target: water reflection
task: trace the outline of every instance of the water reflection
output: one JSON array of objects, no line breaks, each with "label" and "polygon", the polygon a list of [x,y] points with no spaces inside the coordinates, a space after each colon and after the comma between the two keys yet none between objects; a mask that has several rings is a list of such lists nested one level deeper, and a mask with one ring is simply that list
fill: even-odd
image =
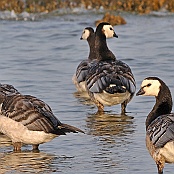
[{"label": "water reflection", "polygon": [[11,172],[22,173],[20,172],[35,173],[51,172],[55,171],[55,170],[54,166],[50,165],[54,160],[56,157],[52,154],[43,153],[43,152],[38,153],[34,153],[30,151],[25,151],[27,152],[16,153],[12,152],[6,153],[0,153],[0,159],[1,157],[0,164],[1,173]]},{"label": "water reflection", "polygon": [[108,112],[106,112],[102,114],[90,114],[87,116],[86,123],[89,130],[88,134],[95,136],[97,147],[92,157],[94,161],[95,166],[94,164],[95,169],[99,172],[101,171],[101,164],[102,166],[102,170],[106,173],[110,173],[110,171],[117,171],[116,173],[119,171],[125,171],[127,167],[124,163],[123,161],[126,161],[128,156],[127,157],[128,151],[128,145],[133,143],[130,135],[134,134],[135,129],[134,120],[132,116],[125,115],[115,114]]},{"label": "water reflection", "polygon": [[87,124],[87,126],[89,129],[89,134],[97,136],[113,135],[117,135],[122,136],[133,133],[134,129],[133,126],[133,118],[132,116],[116,114],[106,113],[106,112],[102,114],[90,114],[88,115],[86,120]]},{"label": "water reflection", "polygon": [[91,101],[87,92],[74,92],[73,94],[76,99],[77,97],[77,99],[80,104],[89,105],[93,105],[95,107],[94,103]]},{"label": "water reflection", "polygon": [[[35,152],[27,150],[21,150],[23,151],[17,153],[12,151],[12,143],[10,139],[6,136],[2,134],[0,134],[0,174],[9,173],[31,173],[29,174],[36,173],[47,173],[58,172],[62,170],[63,169],[58,169],[63,167],[62,166],[64,167],[64,163],[66,164],[72,157],[62,156],[57,156],[54,154],[49,154],[41,151],[39,152]],[[57,164],[60,164],[58,168]]]},{"label": "water reflection", "polygon": [[11,140],[5,135],[4,135],[0,133],[0,147],[11,146],[12,144]]}]

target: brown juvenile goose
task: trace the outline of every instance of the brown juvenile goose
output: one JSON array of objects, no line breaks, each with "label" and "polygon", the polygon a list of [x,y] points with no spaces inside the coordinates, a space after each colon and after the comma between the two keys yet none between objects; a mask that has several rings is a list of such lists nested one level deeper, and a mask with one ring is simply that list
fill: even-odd
[{"label": "brown juvenile goose", "polygon": [[139,90],[136,95],[151,96],[155,96],[156,100],[156,102],[152,110],[147,117],[146,122],[146,146],[150,154],[156,163],[158,170],[158,174],[163,174],[163,170],[165,163],[174,163],[174,115],[172,112],[171,114],[172,106],[172,97],[170,91],[168,87],[162,80],[157,77],[148,77],[143,80],[140,90]]}]

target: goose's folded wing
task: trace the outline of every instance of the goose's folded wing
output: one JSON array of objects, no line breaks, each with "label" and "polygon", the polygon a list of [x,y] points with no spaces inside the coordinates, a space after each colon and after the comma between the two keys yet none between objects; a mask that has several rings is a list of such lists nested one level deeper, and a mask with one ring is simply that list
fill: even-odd
[{"label": "goose's folded wing", "polygon": [[125,86],[128,91],[133,95],[135,92],[136,88],[136,84],[133,73],[132,72],[129,66],[125,63],[119,60],[116,60],[115,63],[116,71],[119,75],[119,79],[121,80],[123,86]]},{"label": "goose's folded wing", "polygon": [[[1,113],[6,116],[16,121],[21,123],[25,126],[30,130],[37,131],[43,131],[48,133],[53,132],[55,132],[55,130],[59,131],[56,127],[61,126],[61,122],[55,117],[50,109],[46,107],[47,105],[42,106],[43,104],[41,100],[31,96],[15,95],[10,95],[12,96],[8,96],[5,101],[4,101],[1,109]],[[60,129],[60,134],[65,134]],[[42,104],[42,105],[38,104],[36,103],[42,103]]]},{"label": "goose's folded wing", "polygon": [[30,101],[35,107],[40,108],[44,111],[48,112],[52,112],[52,108],[51,110],[50,106],[40,99],[37,98],[37,97],[29,95],[24,95],[24,97]]},{"label": "goose's folded wing", "polygon": [[167,142],[174,141],[174,115],[172,114],[168,114],[170,115],[163,115],[159,117],[152,122],[147,129],[147,135],[149,135],[150,139],[155,146],[156,147],[163,147]]},{"label": "goose's folded wing", "polygon": [[81,62],[78,66],[76,70],[76,75],[78,83],[83,82],[81,81],[85,81],[87,75],[88,69],[88,65],[89,61],[87,60],[85,60]]},{"label": "goose's folded wing", "polygon": [[88,72],[87,79],[86,77],[87,85],[88,89],[92,92],[101,92],[104,90],[110,93],[123,92],[124,92],[127,90],[132,94],[136,93],[135,92],[135,81],[132,73],[128,65],[127,65],[120,61],[107,61],[103,62],[98,62],[92,64],[89,69]]},{"label": "goose's folded wing", "polygon": [[39,99],[36,97],[29,95],[24,95],[27,100],[29,100],[29,102],[31,102],[35,109],[49,120],[50,120],[54,127],[56,127],[60,125],[61,125],[61,123],[54,115],[51,108],[50,107],[50,106],[40,99]]}]

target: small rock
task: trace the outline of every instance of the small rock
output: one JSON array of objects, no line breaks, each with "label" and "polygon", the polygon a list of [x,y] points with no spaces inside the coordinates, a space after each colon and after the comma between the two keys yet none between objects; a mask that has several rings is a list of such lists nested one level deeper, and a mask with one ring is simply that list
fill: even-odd
[{"label": "small rock", "polygon": [[115,16],[108,13],[105,13],[105,14],[101,20],[98,20],[95,22],[96,26],[100,23],[103,22],[107,22],[114,26],[115,25],[121,25],[126,24],[126,22],[124,18],[118,15],[119,16]]}]

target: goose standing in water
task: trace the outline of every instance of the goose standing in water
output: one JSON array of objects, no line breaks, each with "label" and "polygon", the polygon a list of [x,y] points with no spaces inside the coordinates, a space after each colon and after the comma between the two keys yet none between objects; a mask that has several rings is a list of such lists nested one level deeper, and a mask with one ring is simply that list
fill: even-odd
[{"label": "goose standing in water", "polygon": [[[54,138],[60,135],[67,135],[65,134],[71,132],[75,133],[80,132],[84,133],[83,131],[73,126],[66,124],[60,122],[54,115],[50,107],[46,103],[39,99],[33,96],[27,95],[23,95],[17,92],[13,92],[15,88],[1,88],[0,86],[0,106],[1,104],[0,113],[0,132],[4,134],[9,137],[12,141],[14,149],[14,151],[20,151],[23,144],[30,144],[33,146],[33,150],[38,150],[38,145],[50,141]],[[12,91],[8,95],[7,90],[8,89]]]},{"label": "goose standing in water", "polygon": [[163,174],[163,170],[165,163],[174,163],[174,115],[172,112],[171,114],[172,106],[172,97],[169,89],[167,85],[160,79],[156,77],[148,77],[143,80],[140,90],[139,90],[136,95],[151,96],[155,96],[156,100],[156,102],[152,110],[147,117],[146,122],[146,146],[150,154],[156,163],[158,170],[158,174]]},{"label": "goose standing in water", "polygon": [[118,37],[115,32],[113,28],[109,23],[103,22],[97,26],[95,33],[95,57],[98,61],[93,61],[90,63],[86,79],[86,83],[89,95],[91,99],[96,105],[98,108],[98,112],[103,112],[104,110],[104,105],[109,106],[120,104],[121,104],[121,113],[125,115],[127,103],[131,100],[135,92],[136,86],[134,77],[130,68],[127,64],[121,61],[117,60],[115,56],[109,49],[106,42],[106,38]]},{"label": "goose standing in water", "polygon": [[87,40],[90,49],[88,59],[82,61],[78,66],[76,70],[76,72],[73,77],[72,80],[76,87],[77,91],[82,92],[87,92],[85,83],[87,82],[85,81],[88,69],[89,62],[90,62],[95,58],[95,54],[94,43],[95,36],[93,28],[89,27],[86,27],[83,31],[82,35],[80,39],[83,40]]}]

